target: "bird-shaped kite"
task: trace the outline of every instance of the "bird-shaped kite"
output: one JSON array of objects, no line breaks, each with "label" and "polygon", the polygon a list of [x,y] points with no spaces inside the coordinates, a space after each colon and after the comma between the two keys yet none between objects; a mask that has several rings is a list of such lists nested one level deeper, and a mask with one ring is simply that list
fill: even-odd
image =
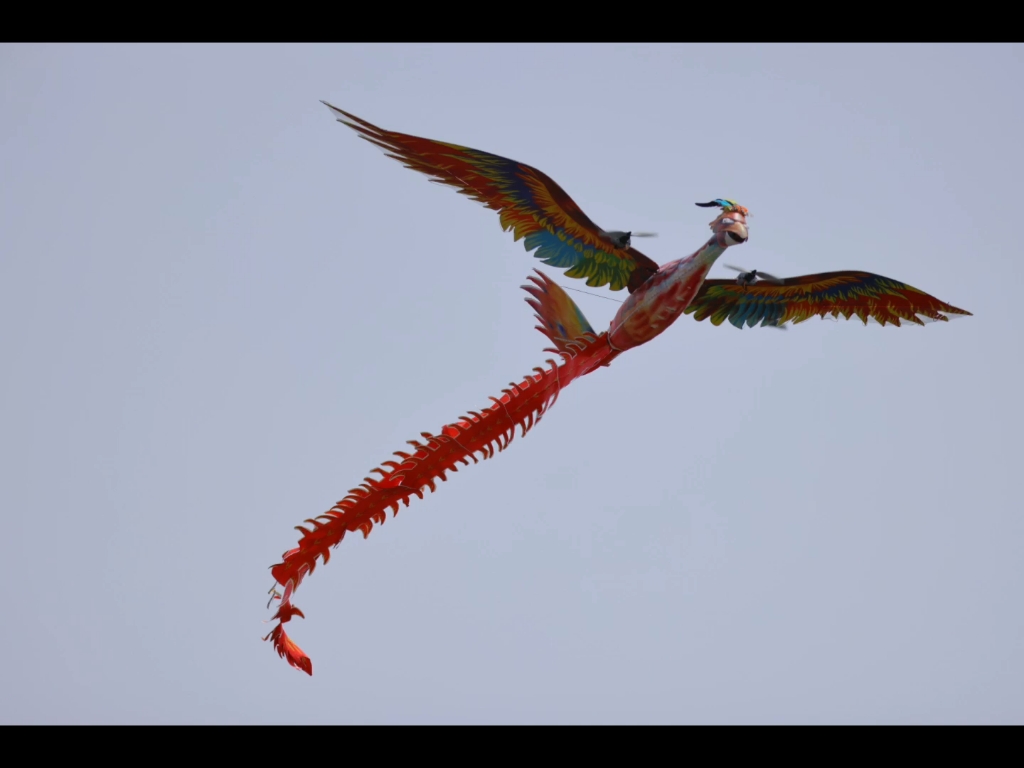
[{"label": "bird-shaped kite", "polygon": [[413,452],[396,451],[397,460],[384,461],[364,482],[317,519],[307,519],[297,546],[283,554],[282,561],[270,568],[275,579],[271,600],[281,600],[273,619],[279,622],[266,637],[291,665],[312,675],[311,659],[289,638],[282,625],[303,613],[291,603],[294,590],[349,532],[361,531],[365,537],[414,495],[420,498],[462,465],[491,457],[509,445],[518,426],[524,437],[572,381],[609,364],[625,351],[654,339],[684,313],[719,324],[781,327],[788,322],[799,323],[813,316],[856,317],[900,326],[903,321],[920,324],[971,314],[896,280],[862,271],[841,271],[781,279],[756,270],[742,270],[735,280],[706,279],[707,272],[727,248],[747,242],[748,209],[724,197],[697,205],[721,210],[711,224],[712,236],[692,255],[660,266],[631,246],[632,232],[607,231],[597,226],[549,176],[525,164],[475,149],[384,130],[324,102],[341,121],[412,169],[459,190],[499,213],[501,224],[546,264],[567,270],[567,276],[586,279],[589,286],[630,292],[605,332],[598,334],[565,291],[539,270],[524,289],[540,323],[537,327],[555,346],[547,350],[562,358],[514,383],[489,405],[410,442]]}]

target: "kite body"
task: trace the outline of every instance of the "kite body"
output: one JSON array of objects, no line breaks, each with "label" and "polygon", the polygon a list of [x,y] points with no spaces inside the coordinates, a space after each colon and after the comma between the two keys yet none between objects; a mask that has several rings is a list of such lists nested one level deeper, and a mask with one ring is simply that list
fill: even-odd
[{"label": "kite body", "polygon": [[291,602],[295,590],[351,531],[367,537],[375,524],[384,524],[389,508],[394,514],[414,496],[421,498],[461,465],[493,457],[509,445],[518,427],[524,437],[572,382],[609,364],[626,351],[655,339],[683,314],[718,325],[779,327],[815,316],[852,317],[900,326],[902,321],[920,324],[970,314],[896,280],[860,271],[834,272],[760,282],[753,270],[732,281],[705,278],[717,259],[729,248],[747,242],[749,210],[724,197],[698,205],[722,210],[711,224],[712,237],[690,256],[659,266],[630,245],[630,232],[600,229],[550,177],[525,164],[470,148],[387,131],[327,104],[343,122],[413,170],[424,173],[497,211],[503,228],[512,231],[536,257],[593,287],[628,288],[629,295],[605,331],[598,334],[566,292],[541,271],[524,287],[542,333],[555,345],[547,349],[558,357],[490,399],[491,404],[410,441],[412,451],[396,451],[397,460],[383,461],[362,483],[322,515],[299,526],[300,540],[271,570],[276,581],[271,600],[280,600],[274,629],[265,637],[288,663],[312,676],[312,661],[288,636],[283,625],[304,613]]},{"label": "kite body", "polygon": [[609,330],[609,341],[614,350],[624,351],[648,342],[665,331],[690,305],[698,294],[709,270],[726,248],[747,242],[746,210],[731,207],[724,210],[711,224],[714,235],[697,252],[685,258],[665,264],[652,276],[636,288],[625,301],[613,320]]}]

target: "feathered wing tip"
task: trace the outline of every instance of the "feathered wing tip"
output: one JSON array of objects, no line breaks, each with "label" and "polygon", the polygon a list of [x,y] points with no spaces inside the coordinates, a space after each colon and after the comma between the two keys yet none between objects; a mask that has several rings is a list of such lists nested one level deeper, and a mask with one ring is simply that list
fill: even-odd
[{"label": "feathered wing tip", "polygon": [[[365,133],[368,132],[358,127],[360,126],[371,131],[378,133],[382,133],[382,129],[356,116],[346,112],[332,105],[324,100],[320,100],[331,112],[337,121],[350,126]],[[358,125],[353,124],[358,123]]]},{"label": "feathered wing tip", "polygon": [[[403,163],[407,168],[429,174],[434,175],[440,170],[427,163],[403,156],[409,151],[400,142],[400,138],[418,138],[383,129],[365,120],[338,108],[325,101],[320,102],[329,108],[336,121],[356,131],[360,138],[365,140],[382,150],[387,157]],[[489,201],[477,197],[473,198],[487,205]],[[434,178],[430,180],[440,183],[451,183]]]},{"label": "feathered wing tip", "polygon": [[[937,310],[933,317],[920,312],[914,313],[902,318],[905,322],[901,324],[906,327],[917,327],[939,322],[945,322],[962,319],[974,315],[966,311],[953,308],[949,311]],[[901,325],[891,319],[887,323],[878,321],[873,314],[868,314],[866,325]],[[838,320],[838,316],[832,319]],[[802,322],[802,320],[793,323]]]}]

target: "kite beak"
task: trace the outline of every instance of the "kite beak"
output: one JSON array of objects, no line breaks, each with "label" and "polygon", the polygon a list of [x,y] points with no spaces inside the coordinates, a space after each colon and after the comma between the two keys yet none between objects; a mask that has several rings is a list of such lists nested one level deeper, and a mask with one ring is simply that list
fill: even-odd
[{"label": "kite beak", "polygon": [[742,244],[747,241],[749,234],[746,225],[741,222],[734,221],[720,229],[718,233],[718,237],[720,244],[727,247],[729,246]]}]

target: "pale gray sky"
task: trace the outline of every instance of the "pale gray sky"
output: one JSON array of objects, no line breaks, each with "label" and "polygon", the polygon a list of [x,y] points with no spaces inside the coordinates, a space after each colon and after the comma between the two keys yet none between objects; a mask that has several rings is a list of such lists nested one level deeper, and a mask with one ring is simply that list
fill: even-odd
[{"label": "pale gray sky", "polygon": [[[0,723],[1024,723],[1024,525],[1019,498],[1022,355],[1016,289],[1024,278],[1016,235],[1021,206],[1024,52],[1022,46],[484,45],[5,45],[0,48],[0,429],[6,625],[0,640]],[[269,567],[298,539],[293,526],[324,511],[409,440],[476,408],[550,356],[520,287],[537,262],[500,229],[496,214],[402,167],[334,121],[320,98],[395,130],[507,155],[545,170],[603,227],[661,233],[637,245],[660,264],[689,254],[706,239],[711,215],[693,202],[729,196],[752,209],[751,240],[723,260],[784,275],[857,268],[897,278],[975,314],[956,322],[901,329],[813,319],[784,333],[681,320],[659,338],[568,388],[541,424],[495,459],[463,470],[365,539],[350,536],[299,590],[292,636],[313,658],[313,678],[292,669],[264,642]],[[605,329],[617,305],[572,293],[596,329]]]}]

